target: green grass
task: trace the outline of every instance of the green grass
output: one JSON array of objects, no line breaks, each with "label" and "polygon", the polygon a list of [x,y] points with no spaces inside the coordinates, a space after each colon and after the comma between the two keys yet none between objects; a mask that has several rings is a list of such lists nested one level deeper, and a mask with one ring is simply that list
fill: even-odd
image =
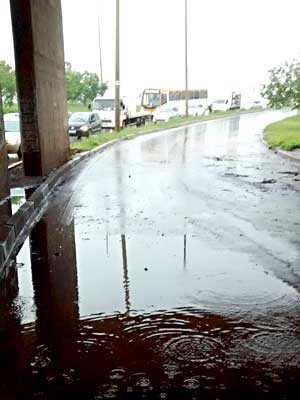
[{"label": "green grass", "polygon": [[117,139],[132,139],[138,135],[152,131],[157,131],[163,129],[173,128],[191,123],[201,121],[220,118],[225,116],[236,115],[240,114],[243,110],[231,110],[233,111],[211,113],[207,116],[201,117],[177,117],[168,122],[163,122],[155,124],[154,123],[150,123],[145,126],[137,127],[129,127],[118,132],[103,132],[99,134],[92,136],[88,138],[83,138],[79,141],[73,142],[71,145],[71,150],[73,154],[90,150],[109,141]]},{"label": "green grass", "polygon": [[[69,112],[80,112],[89,111],[88,108],[88,106],[84,106],[83,104],[79,103],[67,103],[67,108]],[[14,103],[10,106],[6,105],[3,105],[3,108],[4,114],[14,112],[19,112],[18,106],[19,105]]]},{"label": "green grass", "polygon": [[271,124],[265,128],[264,133],[264,138],[269,145],[273,147],[277,147],[281,148],[285,150],[292,150],[300,147],[300,116],[294,116],[285,119],[281,121]]},{"label": "green grass", "polygon": [[15,104],[9,105],[3,104],[3,112],[4,114],[9,113],[15,113],[19,112],[18,105],[18,104],[13,103]]},{"label": "green grass", "polygon": [[81,103],[69,103],[68,101],[67,106],[67,108],[69,112],[82,112],[89,111],[88,108],[88,106],[85,106]]}]

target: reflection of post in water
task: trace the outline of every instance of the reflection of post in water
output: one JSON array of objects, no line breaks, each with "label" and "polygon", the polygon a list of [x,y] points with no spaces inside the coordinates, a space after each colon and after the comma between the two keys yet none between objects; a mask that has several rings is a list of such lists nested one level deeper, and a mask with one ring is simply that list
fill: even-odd
[{"label": "reflection of post in water", "polygon": [[192,137],[192,143],[191,148],[192,146],[193,151],[202,156],[204,155],[205,151],[205,143],[206,133],[207,123],[202,123],[198,125],[197,125],[192,128],[192,134],[191,139]]},{"label": "reflection of post in water", "polygon": [[183,142],[182,157],[182,163],[185,164],[186,162],[186,152],[188,136],[188,128],[184,128],[184,138]]},{"label": "reflection of post in water", "polygon": [[128,270],[127,257],[126,241],[126,237],[123,233],[121,236],[122,250],[123,270],[123,279],[125,294],[125,302],[126,312],[129,313],[130,311],[130,289],[129,291],[130,286]]},{"label": "reflection of post in water", "polygon": [[108,239],[109,241],[108,233],[107,231],[106,236],[106,255],[108,256],[109,250],[109,246]]},{"label": "reflection of post in water", "polygon": [[59,224],[59,216],[56,215],[48,216],[37,224],[30,235],[30,243],[33,285],[34,289],[37,314],[37,329],[40,341],[48,345],[51,350],[56,356],[57,359],[63,359],[67,358],[68,351],[75,341],[78,317],[78,302],[77,279],[76,258],[75,243],[74,220],[68,226]]},{"label": "reflection of post in water", "polygon": [[183,266],[185,270],[186,267],[186,234],[184,234],[184,253]]},{"label": "reflection of post in water", "polygon": [[15,398],[11,391],[16,389],[16,379],[25,367],[25,359],[23,358],[24,352],[21,351],[25,346],[23,342],[23,337],[21,333],[21,329],[20,320],[21,320],[20,309],[15,302],[18,292],[18,281],[17,270],[13,264],[7,266],[1,275],[0,282],[0,383],[0,399],[11,399]]},{"label": "reflection of post in water", "polygon": [[238,142],[238,138],[240,126],[240,116],[236,116],[235,118],[231,118],[229,121],[228,130],[229,130],[228,134],[227,149],[227,155],[232,156],[236,155],[238,151],[238,147],[239,143]]},{"label": "reflection of post in water", "polygon": [[116,170],[117,184],[117,190],[119,203],[120,211],[120,216],[121,232],[124,232],[125,228],[126,213],[124,197],[123,182],[123,172],[121,166],[121,156],[120,149],[117,147],[115,151]]}]

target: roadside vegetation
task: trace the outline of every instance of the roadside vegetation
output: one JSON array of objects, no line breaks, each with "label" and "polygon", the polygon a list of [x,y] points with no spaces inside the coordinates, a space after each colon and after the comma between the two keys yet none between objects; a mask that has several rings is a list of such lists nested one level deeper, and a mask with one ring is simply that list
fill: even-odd
[{"label": "roadside vegetation", "polygon": [[275,67],[270,70],[269,82],[263,86],[261,95],[268,100],[270,106],[279,109],[286,107],[297,110],[297,116],[290,117],[278,122],[272,124],[266,127],[264,133],[264,138],[271,147],[275,147],[287,150],[292,150],[300,147],[300,71],[300,61],[295,60],[292,62],[283,64]]},{"label": "roadside vegetation", "polygon": [[71,113],[80,112],[85,112],[89,111],[88,106],[78,102],[68,102],[67,106],[68,112],[73,112]]},{"label": "roadside vegetation", "polygon": [[266,127],[264,133],[264,138],[269,145],[273,147],[281,148],[285,150],[293,150],[300,147],[300,116],[294,116],[285,119],[281,121],[273,123]]},{"label": "roadside vegetation", "polygon": [[[145,126],[135,127],[128,127],[117,132],[116,131],[108,132],[103,131],[96,135],[91,136],[88,138],[83,138],[75,142],[71,143],[71,152],[74,154],[90,150],[101,145],[113,140],[120,139],[132,139],[137,136],[146,133],[158,131],[164,129],[175,128],[180,126],[197,122],[220,118],[233,115],[237,115],[245,111],[243,110],[230,110],[232,111],[220,112],[214,112],[206,116],[187,117],[178,117],[174,118],[168,122],[155,123],[151,122],[146,124]],[[255,112],[261,109],[254,109],[246,112]]]},{"label": "roadside vegetation", "polygon": [[263,86],[261,93],[263,97],[267,99],[270,106],[276,108],[280,109],[286,107],[297,110],[299,116],[300,108],[300,61],[295,61],[287,64],[287,62],[283,65],[277,66],[273,68],[269,71],[269,82]]},{"label": "roadside vegetation", "polygon": [[[103,95],[108,88],[107,82],[101,82],[97,74],[92,72],[86,71],[82,73],[74,70],[69,62],[65,62],[66,91],[68,104],[68,111],[73,112],[88,111],[88,104],[98,95]],[[11,66],[3,60],[0,60],[0,80],[1,94],[3,105],[3,110],[4,114],[14,112],[19,112],[16,100],[17,97],[15,72]]]}]

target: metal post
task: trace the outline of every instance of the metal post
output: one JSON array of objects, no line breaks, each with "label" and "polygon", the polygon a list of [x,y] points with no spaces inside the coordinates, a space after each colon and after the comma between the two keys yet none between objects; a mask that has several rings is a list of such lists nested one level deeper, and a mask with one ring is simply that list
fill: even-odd
[{"label": "metal post", "polygon": [[0,225],[1,223],[1,201],[7,196],[9,192],[8,185],[7,152],[5,142],[5,131],[3,117],[2,93],[1,83],[0,84]]},{"label": "metal post", "polygon": [[100,21],[98,16],[98,30],[99,46],[99,53],[100,69],[100,75],[101,83],[103,83],[103,77],[102,64],[102,60],[101,43],[100,26]]},{"label": "metal post", "polygon": [[119,0],[116,0],[116,44],[115,65],[115,127],[116,131],[120,131],[120,17],[119,19],[120,13],[120,7]]},{"label": "metal post", "polygon": [[187,0],[185,0],[185,116],[188,117],[188,40],[187,21]]}]

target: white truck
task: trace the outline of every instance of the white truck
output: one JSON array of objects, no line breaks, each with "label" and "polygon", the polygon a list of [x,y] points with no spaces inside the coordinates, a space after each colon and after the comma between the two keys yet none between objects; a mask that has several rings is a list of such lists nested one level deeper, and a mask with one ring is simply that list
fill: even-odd
[{"label": "white truck", "polygon": [[[100,117],[103,129],[115,129],[115,100],[114,96],[104,95],[106,96],[99,96],[94,99],[92,105],[92,110],[98,112]],[[145,124],[148,116],[145,112],[140,112],[136,110],[136,105],[127,97],[124,96],[120,98],[120,126],[124,128],[129,125],[134,125],[139,126]]]},{"label": "white truck", "polygon": [[227,96],[218,99],[213,101],[211,105],[212,109],[212,111],[226,111],[236,109],[240,109],[241,107],[241,94],[236,92],[233,92]]}]

